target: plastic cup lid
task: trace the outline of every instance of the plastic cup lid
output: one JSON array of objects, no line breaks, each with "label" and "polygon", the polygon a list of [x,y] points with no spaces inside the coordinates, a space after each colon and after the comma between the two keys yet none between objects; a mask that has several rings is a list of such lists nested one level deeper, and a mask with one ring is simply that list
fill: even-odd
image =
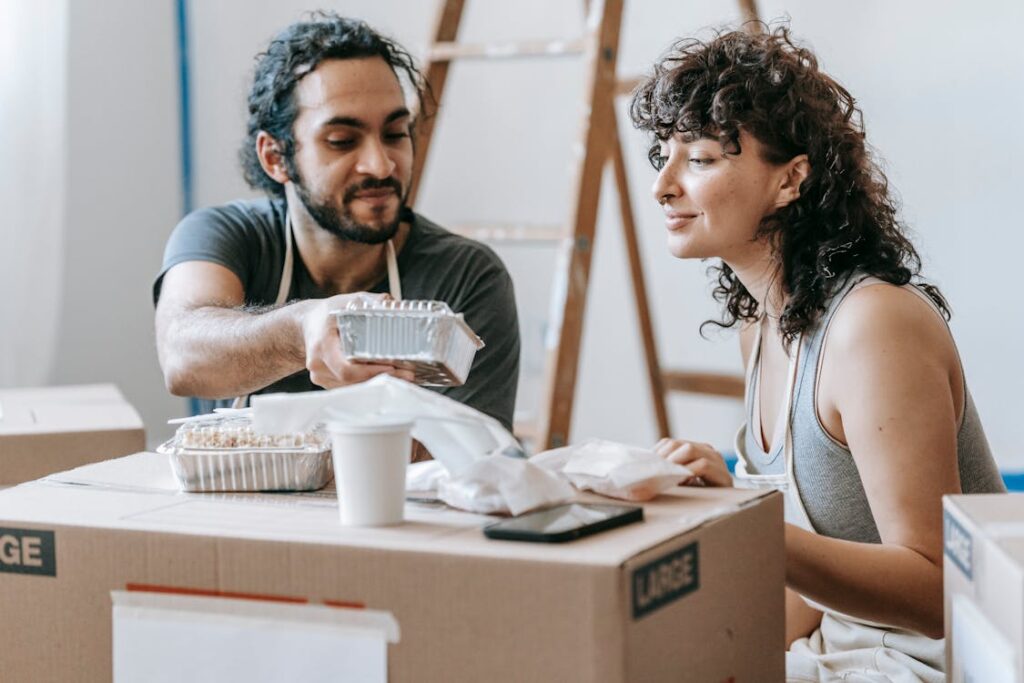
[{"label": "plastic cup lid", "polygon": [[347,434],[379,434],[411,431],[415,420],[406,417],[394,416],[374,416],[359,418],[349,418],[342,420],[337,419],[326,422],[326,428],[330,433]]}]

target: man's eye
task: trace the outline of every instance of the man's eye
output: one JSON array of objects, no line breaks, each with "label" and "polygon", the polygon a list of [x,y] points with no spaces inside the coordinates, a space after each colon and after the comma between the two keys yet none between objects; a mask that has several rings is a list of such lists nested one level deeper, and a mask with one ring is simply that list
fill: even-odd
[{"label": "man's eye", "polygon": [[706,167],[711,165],[715,160],[710,158],[704,157],[693,157],[688,160],[691,165],[698,167]]},{"label": "man's eye", "polygon": [[409,137],[409,133],[405,131],[394,133],[387,133],[385,136],[385,140],[393,142],[397,142]]}]

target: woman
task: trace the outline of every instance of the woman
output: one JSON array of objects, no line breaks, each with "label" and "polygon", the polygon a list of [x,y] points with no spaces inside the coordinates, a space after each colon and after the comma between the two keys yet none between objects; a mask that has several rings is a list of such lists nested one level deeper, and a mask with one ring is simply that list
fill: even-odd
[{"label": "woman", "polygon": [[[634,96],[630,111],[635,125],[653,135],[650,159],[659,173],[652,192],[665,211],[669,250],[678,258],[718,258],[716,299],[724,303],[723,327],[738,326],[747,375],[747,420],[737,437],[737,485],[773,486],[783,490],[786,502],[787,670],[791,680],[944,680],[941,496],[945,494],[1004,491],[965,381],[957,351],[946,323],[950,310],[937,288],[917,281],[921,261],[904,234],[885,178],[866,150],[860,114],[850,93],[819,69],[813,53],[793,43],[786,27],[765,33],[728,32],[706,42],[687,40],[676,44]],[[706,444],[663,439],[658,453],[688,466],[708,485],[734,485],[720,454]]]}]

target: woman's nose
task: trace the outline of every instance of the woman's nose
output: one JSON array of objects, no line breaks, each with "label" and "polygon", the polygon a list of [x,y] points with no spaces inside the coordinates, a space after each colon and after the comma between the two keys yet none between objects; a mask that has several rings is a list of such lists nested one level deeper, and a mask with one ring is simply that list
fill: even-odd
[{"label": "woman's nose", "polygon": [[681,194],[681,189],[676,181],[669,165],[667,163],[659,172],[651,189],[652,197],[660,204],[665,204]]}]

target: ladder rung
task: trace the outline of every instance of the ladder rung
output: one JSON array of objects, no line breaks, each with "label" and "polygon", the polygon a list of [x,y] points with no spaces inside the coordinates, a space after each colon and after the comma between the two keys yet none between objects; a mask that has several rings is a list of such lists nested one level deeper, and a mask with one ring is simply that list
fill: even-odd
[{"label": "ladder rung", "polygon": [[497,242],[533,242],[546,243],[557,242],[567,239],[567,231],[563,226],[555,225],[506,224],[497,223],[473,224],[459,224],[448,228],[454,233],[480,241]]},{"label": "ladder rung", "polygon": [[615,96],[622,96],[631,95],[633,92],[639,85],[647,80],[647,78],[643,76],[630,76],[632,77],[621,78],[617,80],[615,87]]},{"label": "ladder rung", "polygon": [[662,375],[666,391],[673,391],[742,398],[744,394],[744,380],[742,376],[729,374],[715,373],[703,373],[683,371],[664,371]]},{"label": "ladder rung", "polygon": [[433,44],[429,50],[428,60],[436,62],[451,61],[456,59],[509,58],[548,56],[567,56],[584,54],[585,42],[579,39],[573,40],[539,41],[471,44],[473,43],[441,42]]}]

